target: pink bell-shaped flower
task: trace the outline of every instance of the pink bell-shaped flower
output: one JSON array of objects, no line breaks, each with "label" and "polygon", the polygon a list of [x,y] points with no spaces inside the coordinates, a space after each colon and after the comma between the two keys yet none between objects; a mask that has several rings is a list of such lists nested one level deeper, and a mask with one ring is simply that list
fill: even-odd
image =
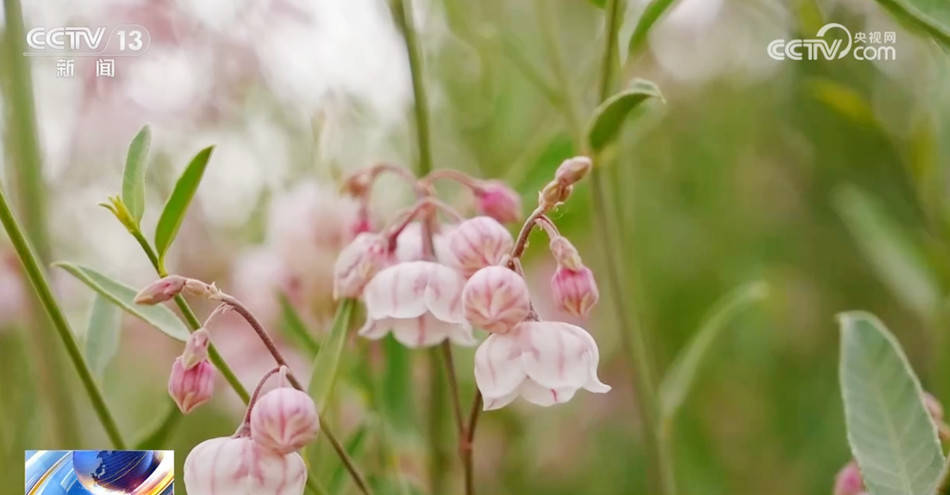
[{"label": "pink bell-shaped flower", "polygon": [[500,266],[489,266],[479,270],[466,282],[462,295],[465,317],[471,324],[493,333],[505,333],[528,317],[531,311],[531,306],[528,288],[524,279],[514,271]]},{"label": "pink bell-shaped flower", "polygon": [[378,233],[361,233],[355,239],[340,252],[334,267],[333,288],[334,298],[356,298],[360,296],[364,287],[378,271],[387,266],[392,261],[387,239]]},{"label": "pink bell-shaped flower", "polygon": [[866,495],[864,484],[860,471],[856,462],[853,460],[847,464],[837,473],[833,491],[833,495]]},{"label": "pink bell-shaped flower", "polygon": [[501,263],[514,244],[513,238],[506,228],[494,219],[486,216],[480,216],[461,222],[449,235],[448,242],[449,250],[454,258],[455,263],[466,276],[470,276],[481,268]]},{"label": "pink bell-shaped flower", "polygon": [[477,210],[482,214],[493,218],[499,222],[506,223],[518,221],[521,217],[521,199],[517,192],[502,182],[493,180],[480,182],[474,189]]},{"label": "pink bell-shaped flower", "polygon": [[491,334],[478,348],[475,355],[475,376],[477,385],[483,396],[485,410],[498,409],[510,403],[519,396],[535,404],[546,406],[567,402],[582,388],[595,393],[607,393],[611,388],[600,381],[597,375],[599,352],[595,341],[584,329],[568,323],[551,321],[526,321],[519,324],[506,334]]},{"label": "pink bell-shaped flower", "polygon": [[[424,260],[423,237],[422,223],[417,221],[407,224],[396,238],[396,248],[394,254],[396,260],[400,262]],[[445,264],[451,264],[454,259],[449,251],[447,234],[456,227],[451,224],[441,224],[437,232],[432,232],[432,240],[436,261]]]},{"label": "pink bell-shaped flower", "polygon": [[207,331],[200,329],[189,336],[184,352],[173,363],[168,382],[168,392],[183,414],[187,414],[200,405],[210,400],[213,394],[216,371],[213,365],[208,361],[207,352],[209,341]]},{"label": "pink bell-shaped flower", "polygon": [[551,284],[553,295],[558,307],[575,316],[585,317],[597,302],[599,298],[599,292],[592,271],[588,268],[582,266],[579,270],[573,270],[564,266],[559,266],[552,277]]},{"label": "pink bell-shaped flower", "polygon": [[371,339],[383,338],[391,329],[396,339],[408,347],[423,347],[437,344],[447,339],[461,345],[475,345],[471,327],[464,317],[461,301],[461,295],[465,280],[458,272],[446,266],[433,262],[416,261],[397,264],[380,271],[363,290],[368,320],[358,334]]},{"label": "pink bell-shaped flower", "polygon": [[285,454],[298,450],[315,439],[320,428],[318,414],[313,400],[305,393],[289,386],[282,386],[268,392],[260,397],[254,405],[250,417],[251,436],[254,441],[278,453]]},{"label": "pink bell-shaped flower", "polygon": [[184,481],[189,495],[303,495],[307,476],[306,467],[302,457],[296,453],[282,454],[275,452],[245,436],[236,438],[226,437],[209,439],[199,444],[188,454],[184,464]]}]

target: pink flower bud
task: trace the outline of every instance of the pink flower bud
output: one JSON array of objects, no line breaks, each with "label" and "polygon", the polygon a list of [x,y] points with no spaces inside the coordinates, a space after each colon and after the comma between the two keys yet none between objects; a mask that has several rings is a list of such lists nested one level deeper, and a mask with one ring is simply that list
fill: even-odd
[{"label": "pink flower bud", "polygon": [[361,233],[348,245],[341,251],[334,267],[334,298],[354,298],[360,296],[364,287],[378,271],[390,264],[390,255],[388,243],[385,237],[377,233]]},{"label": "pink flower bud", "polygon": [[187,283],[187,278],[175,275],[170,275],[153,282],[140,291],[135,297],[134,302],[138,304],[151,305],[157,304],[172,299],[182,291]]},{"label": "pink flower bud", "polygon": [[297,453],[281,454],[270,450],[247,437],[224,437],[210,439],[199,444],[188,454],[184,464],[184,484],[190,495],[303,495],[307,476],[306,466],[301,456]]},{"label": "pink flower bud", "polygon": [[558,265],[575,271],[582,270],[584,266],[577,250],[569,240],[563,236],[558,236],[551,239],[549,246],[550,250]]},{"label": "pink flower bud", "polygon": [[208,401],[213,394],[215,375],[215,367],[207,360],[207,348],[209,344],[207,332],[203,330],[198,330],[190,336],[182,355],[177,358],[173,364],[168,383],[168,391],[183,414],[187,414],[200,405]]},{"label": "pink flower bud", "polygon": [[258,443],[278,453],[285,454],[298,450],[315,439],[319,430],[319,420],[314,402],[307,394],[291,387],[280,387],[266,393],[257,400],[251,412],[251,436]]},{"label": "pink flower bud", "polygon": [[566,160],[560,164],[555,173],[555,180],[563,186],[568,186],[577,182],[587,175],[592,167],[592,163],[589,157],[582,156],[577,156]]},{"label": "pink flower bud", "polygon": [[865,489],[862,477],[860,471],[856,462],[852,460],[841,469],[836,476],[833,492],[833,495],[864,495]]},{"label": "pink flower bud", "polygon": [[504,333],[528,317],[531,311],[530,299],[527,285],[523,278],[515,272],[507,268],[499,266],[489,266],[478,271],[468,280],[463,290],[462,297],[465,317],[470,323],[492,333]]},{"label": "pink flower bud", "polygon": [[503,223],[518,221],[521,217],[521,199],[517,192],[500,181],[481,181],[474,191],[477,203],[477,208],[480,213],[491,217]]},{"label": "pink flower bud", "polygon": [[579,270],[572,270],[561,265],[556,271],[551,281],[554,298],[560,308],[575,316],[582,317],[586,316],[599,299],[599,292],[592,271],[584,266]]},{"label": "pink flower bud", "polygon": [[500,263],[512,247],[514,242],[510,233],[495,219],[485,216],[480,216],[461,222],[448,236],[449,249],[459,267],[465,275],[469,276],[481,268]]}]

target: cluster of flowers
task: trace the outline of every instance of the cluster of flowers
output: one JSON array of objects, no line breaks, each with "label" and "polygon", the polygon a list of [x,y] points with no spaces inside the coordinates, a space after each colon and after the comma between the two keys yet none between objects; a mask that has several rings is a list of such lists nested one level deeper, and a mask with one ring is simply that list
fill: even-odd
[{"label": "cluster of flowers", "polygon": [[[254,494],[299,495],[303,492],[307,477],[306,465],[297,451],[315,439],[321,427],[316,407],[309,395],[292,386],[287,366],[282,365],[263,376],[249,402],[243,421],[233,436],[206,440],[195,447],[186,458],[184,468],[184,481],[190,493],[197,495],[250,495]],[[183,414],[189,413],[212,398],[216,371],[208,356],[210,337],[206,329],[210,320],[221,313],[235,309],[246,316],[250,324],[255,327],[255,320],[241,303],[209,284],[178,276],[170,276],[154,282],[136,296],[136,304],[158,304],[181,294],[202,296],[220,302],[203,327],[190,334],[183,352],[173,363],[168,382],[168,392]],[[265,383],[275,374],[279,375],[278,387],[262,394]],[[268,338],[261,332],[262,339]]]},{"label": "cluster of flowers", "polygon": [[[346,181],[345,190],[366,204],[374,179],[383,171],[393,171],[411,180],[420,199],[415,205],[399,215],[394,223],[380,230],[360,233],[340,254],[334,272],[334,296],[363,299],[368,317],[358,334],[371,339],[379,339],[391,332],[398,341],[411,348],[431,346],[448,341],[461,345],[475,345],[473,325],[492,334],[476,349],[475,376],[486,410],[502,408],[518,397],[543,406],[566,402],[581,388],[601,394],[611,390],[596,377],[599,354],[595,340],[582,328],[565,322],[541,320],[533,307],[520,260],[533,227],[538,226],[550,236],[550,250],[559,265],[552,279],[552,293],[559,307],[575,316],[586,316],[598,299],[598,291],[592,272],[583,263],[575,247],[558,230],[546,214],[568,199],[575,183],[586,175],[592,164],[585,156],[568,159],[559,166],[553,179],[539,194],[538,207],[527,217],[516,240],[502,224],[520,219],[520,200],[515,192],[499,181],[479,181],[454,170],[438,170],[418,180],[404,170],[382,165],[359,172]],[[467,219],[434,197],[432,182],[437,179],[452,179],[473,191],[480,215]],[[438,208],[446,212],[454,223],[439,224],[436,217]]]}]

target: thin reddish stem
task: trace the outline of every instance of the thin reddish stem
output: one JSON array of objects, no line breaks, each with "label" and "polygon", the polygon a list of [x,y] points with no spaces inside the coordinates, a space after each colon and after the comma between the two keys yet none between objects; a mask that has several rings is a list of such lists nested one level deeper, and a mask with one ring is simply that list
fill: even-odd
[{"label": "thin reddish stem", "polygon": [[450,180],[458,183],[470,189],[474,192],[481,188],[480,181],[460,171],[452,169],[438,169],[431,172],[427,175],[419,180],[420,184],[427,186],[431,185],[437,180]]},{"label": "thin reddish stem", "polygon": [[262,391],[264,386],[270,377],[284,369],[284,366],[278,366],[267,372],[259,381],[248,403],[244,417],[240,426],[233,436],[235,438],[250,435],[250,419],[252,410],[256,403]]}]

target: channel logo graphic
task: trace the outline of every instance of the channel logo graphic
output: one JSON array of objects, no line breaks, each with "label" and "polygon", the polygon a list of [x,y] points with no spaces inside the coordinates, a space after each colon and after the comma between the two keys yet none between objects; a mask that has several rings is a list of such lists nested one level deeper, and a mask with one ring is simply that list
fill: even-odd
[{"label": "channel logo graphic", "polygon": [[25,452],[25,495],[174,495],[174,451],[63,450],[38,450]]}]

